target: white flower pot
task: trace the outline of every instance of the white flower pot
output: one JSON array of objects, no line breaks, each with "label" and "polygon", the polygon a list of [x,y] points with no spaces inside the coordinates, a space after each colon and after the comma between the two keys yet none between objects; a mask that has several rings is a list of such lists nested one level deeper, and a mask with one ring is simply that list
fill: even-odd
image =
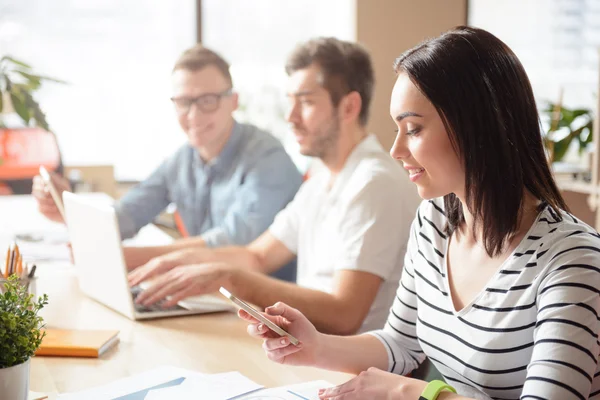
[{"label": "white flower pot", "polygon": [[0,399],[21,400],[28,400],[29,386],[30,358],[27,361],[18,365],[7,368],[0,369]]}]

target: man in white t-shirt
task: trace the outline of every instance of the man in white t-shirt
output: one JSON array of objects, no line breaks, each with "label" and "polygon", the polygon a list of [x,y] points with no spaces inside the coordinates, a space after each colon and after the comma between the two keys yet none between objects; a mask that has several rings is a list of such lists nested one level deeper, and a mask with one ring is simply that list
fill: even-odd
[{"label": "man in white t-shirt", "polygon": [[[383,327],[399,281],[410,226],[420,200],[406,173],[385,151],[374,136],[367,133],[366,126],[374,82],[372,66],[368,53],[358,45],[331,38],[318,38],[299,46],[289,58],[286,68],[289,78],[288,96],[291,104],[288,116],[302,153],[320,159],[325,168],[303,184],[293,201],[279,213],[269,229],[248,246],[214,249],[173,247],[174,252],[157,258],[129,273],[130,284],[135,285],[149,278],[158,276],[152,285],[137,298],[141,304],[150,304],[170,296],[165,305],[174,304],[185,297],[212,292],[223,286],[240,298],[263,307],[282,301],[302,311],[323,332],[347,334]],[[288,283],[266,276],[285,265],[297,254],[298,260],[297,284]]]}]

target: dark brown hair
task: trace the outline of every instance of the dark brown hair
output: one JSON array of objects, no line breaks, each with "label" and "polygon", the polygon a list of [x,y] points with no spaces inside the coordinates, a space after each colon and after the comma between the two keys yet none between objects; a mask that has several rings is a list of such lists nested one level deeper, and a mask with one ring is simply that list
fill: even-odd
[{"label": "dark brown hair", "polygon": [[334,106],[338,106],[342,97],[353,91],[358,92],[362,101],[362,105],[359,117],[359,121],[362,126],[367,125],[370,104],[375,82],[373,69],[369,54],[364,48],[357,44],[330,37],[326,38],[322,37],[311,40],[298,46],[288,58],[285,68],[288,75],[296,71],[307,68],[313,64],[318,64],[324,76],[323,86],[328,92]]},{"label": "dark brown hair", "polygon": [[[475,28],[460,26],[409,50],[396,59],[394,66],[396,73],[405,73],[434,106],[441,117],[456,152],[462,160],[466,176],[466,206],[473,215],[476,229],[481,229],[485,248],[489,256],[499,255],[518,227],[525,190],[530,192],[545,205],[549,205],[560,219],[559,208],[568,209],[554,181],[543,149],[540,122],[531,86],[523,66],[508,46],[489,32]],[[446,230],[449,235],[464,221],[462,205],[454,193],[444,197],[446,215],[448,220]]]},{"label": "dark brown hair", "polygon": [[219,54],[199,44],[198,44],[183,52],[176,62],[172,72],[182,69],[190,71],[197,71],[208,66],[215,66],[232,86],[232,78],[229,70],[230,66]]}]

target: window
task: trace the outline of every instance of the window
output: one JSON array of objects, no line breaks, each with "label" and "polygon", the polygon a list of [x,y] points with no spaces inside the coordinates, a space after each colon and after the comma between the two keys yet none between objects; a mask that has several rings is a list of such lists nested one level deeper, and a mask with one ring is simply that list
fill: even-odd
[{"label": "window", "polygon": [[0,6],[0,54],[10,54],[31,64],[38,72],[68,81],[68,85],[47,84],[36,96],[47,115],[50,126],[57,135],[65,164],[113,164],[118,179],[143,179],[167,156],[186,140],[179,127],[170,100],[170,75],[173,64],[181,52],[196,42],[196,2],[192,0],[163,1],[159,0],[131,0],[127,1],[105,0],[3,0]]},{"label": "window", "polygon": [[266,129],[281,140],[292,157],[302,171],[307,167],[308,159],[299,155],[296,143],[285,120],[287,105],[285,90],[287,79],[284,69],[286,59],[297,44],[318,36],[332,36],[345,40],[355,40],[355,0],[275,0],[202,0],[202,38],[203,44],[223,55],[231,65],[231,70],[235,88],[240,95],[240,110],[236,113],[236,118]]},{"label": "window", "polygon": [[599,68],[600,30],[600,2],[596,0],[506,0],[501,2],[485,0],[469,0],[469,24],[490,31],[511,47],[523,64],[531,81],[539,107],[542,108],[547,101],[556,102],[559,98],[560,87],[564,88],[563,105],[570,107],[583,107],[596,110]]}]

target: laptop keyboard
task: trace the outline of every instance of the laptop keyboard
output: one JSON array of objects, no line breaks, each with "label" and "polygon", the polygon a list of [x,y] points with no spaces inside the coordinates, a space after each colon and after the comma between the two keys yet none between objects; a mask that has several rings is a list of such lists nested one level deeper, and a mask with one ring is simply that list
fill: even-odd
[{"label": "laptop keyboard", "polygon": [[161,306],[164,304],[165,300],[162,300],[154,304],[147,306],[135,303],[135,300],[137,297],[143,290],[140,286],[135,286],[130,288],[130,289],[134,303],[135,311],[140,313],[149,312],[154,312],[161,311],[159,312],[170,311],[184,310],[186,309],[178,305],[175,305],[171,307],[165,308]]}]

